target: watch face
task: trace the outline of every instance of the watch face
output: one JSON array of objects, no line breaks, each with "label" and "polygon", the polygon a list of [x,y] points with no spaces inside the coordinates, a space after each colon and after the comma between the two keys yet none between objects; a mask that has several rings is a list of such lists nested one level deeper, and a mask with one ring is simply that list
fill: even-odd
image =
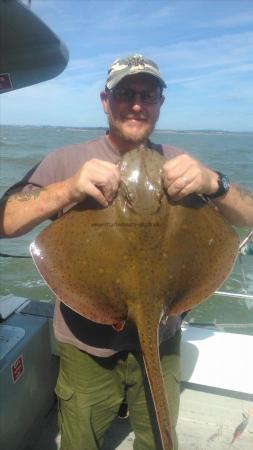
[{"label": "watch face", "polygon": [[218,174],[218,190],[214,193],[209,195],[208,197],[212,199],[218,198],[219,197],[227,193],[230,187],[230,182],[227,176],[217,171],[216,173]]},{"label": "watch face", "polygon": [[230,184],[229,180],[227,176],[222,174],[220,178],[221,183],[224,190],[226,193],[229,190]]}]

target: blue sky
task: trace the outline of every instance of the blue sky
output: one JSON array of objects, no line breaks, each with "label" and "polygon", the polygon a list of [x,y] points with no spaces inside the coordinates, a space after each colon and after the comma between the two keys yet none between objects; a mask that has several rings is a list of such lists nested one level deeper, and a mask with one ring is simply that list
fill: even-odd
[{"label": "blue sky", "polygon": [[167,83],[166,98],[157,128],[176,129],[220,129],[236,131],[253,131],[253,0],[247,0],[58,0],[32,0],[32,9],[65,41],[70,53],[70,61],[64,72],[55,79],[1,96],[1,108],[2,124],[18,124],[80,126],[106,126],[106,120],[100,104],[99,93],[103,87],[108,67],[115,58],[133,53],[141,53],[157,62]]}]

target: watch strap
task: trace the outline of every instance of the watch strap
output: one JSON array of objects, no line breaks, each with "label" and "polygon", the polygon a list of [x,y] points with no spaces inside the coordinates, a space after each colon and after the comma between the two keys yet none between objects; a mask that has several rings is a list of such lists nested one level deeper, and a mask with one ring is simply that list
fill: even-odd
[{"label": "watch strap", "polygon": [[230,187],[230,182],[227,176],[222,173],[218,171],[214,171],[217,173],[218,177],[218,190],[215,192],[211,194],[207,194],[204,196],[210,199],[215,199],[226,194],[229,191]]}]

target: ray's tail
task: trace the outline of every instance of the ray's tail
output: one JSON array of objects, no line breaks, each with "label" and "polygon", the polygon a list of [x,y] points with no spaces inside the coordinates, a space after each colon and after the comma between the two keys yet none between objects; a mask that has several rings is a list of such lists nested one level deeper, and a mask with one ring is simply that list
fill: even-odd
[{"label": "ray's tail", "polygon": [[160,312],[157,318],[157,327],[154,327],[154,319],[155,311],[152,311],[152,317],[148,314],[146,310],[142,311],[140,310],[134,314],[134,318],[138,331],[148,380],[155,410],[158,425],[160,433],[161,442],[163,450],[174,450],[172,438],[172,424],[165,387],[159,355],[158,328],[160,317]]}]

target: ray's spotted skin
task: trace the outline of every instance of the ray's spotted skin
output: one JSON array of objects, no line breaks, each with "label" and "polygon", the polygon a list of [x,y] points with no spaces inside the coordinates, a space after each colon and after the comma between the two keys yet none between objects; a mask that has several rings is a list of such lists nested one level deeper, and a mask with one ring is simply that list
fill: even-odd
[{"label": "ray's spotted skin", "polygon": [[156,411],[163,450],[173,449],[169,408],[169,400],[166,396],[159,358],[158,343],[158,329],[160,320],[170,314],[179,314],[192,308],[211,295],[222,283],[229,273],[236,257],[239,243],[236,234],[213,205],[205,203],[200,196],[192,195],[179,202],[172,202],[167,196],[163,187],[162,174],[164,158],[156,152],[142,146],[126,153],[120,162],[121,182],[117,197],[106,209],[90,198],[76,206],[41,232],[31,246],[31,252],[37,268],[49,286],[61,301],[79,314],[99,323],[110,324],[121,330],[125,320],[133,321],[138,331],[147,374]]}]

